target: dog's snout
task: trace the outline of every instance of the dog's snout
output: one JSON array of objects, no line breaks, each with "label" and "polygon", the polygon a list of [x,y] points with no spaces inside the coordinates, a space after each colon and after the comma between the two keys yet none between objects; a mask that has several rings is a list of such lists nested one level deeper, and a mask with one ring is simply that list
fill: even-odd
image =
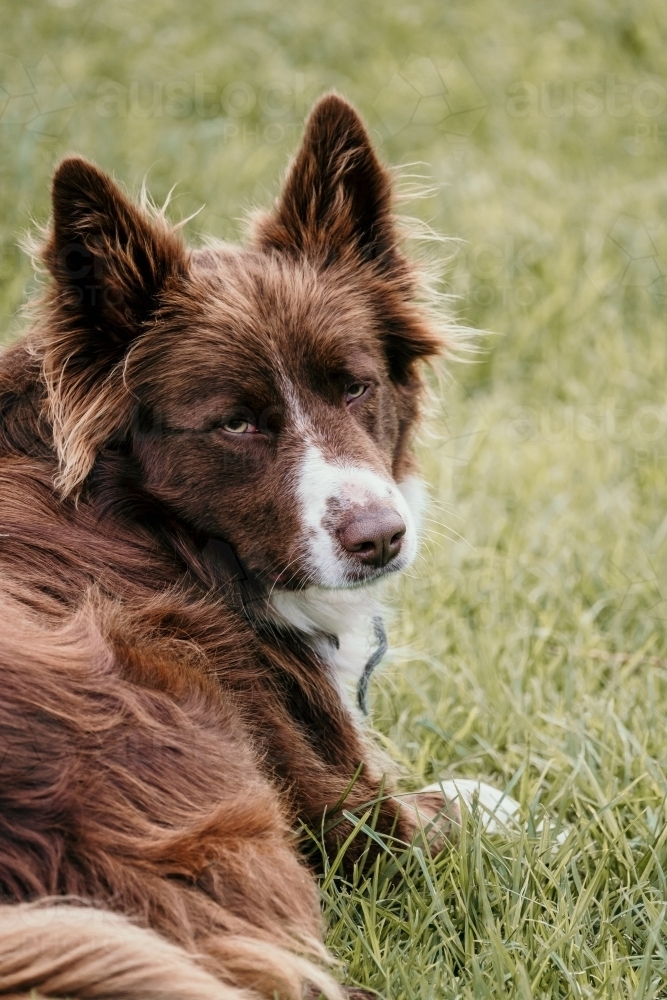
[{"label": "dog's snout", "polygon": [[399,553],[406,530],[405,524],[401,516],[392,508],[385,507],[356,512],[339,530],[338,535],[344,549],[363,564],[375,567],[384,567]]}]

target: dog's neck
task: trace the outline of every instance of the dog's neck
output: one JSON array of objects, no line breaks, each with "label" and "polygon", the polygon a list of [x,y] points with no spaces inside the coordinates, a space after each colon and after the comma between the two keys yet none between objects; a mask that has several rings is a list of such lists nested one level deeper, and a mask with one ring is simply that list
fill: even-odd
[{"label": "dog's neck", "polygon": [[277,626],[299,632],[330,670],[332,677],[345,703],[365,711],[365,690],[371,670],[377,665],[387,647],[382,624],[381,583],[364,587],[346,590],[332,590],[314,587],[299,591],[274,591],[268,601],[268,615]]}]

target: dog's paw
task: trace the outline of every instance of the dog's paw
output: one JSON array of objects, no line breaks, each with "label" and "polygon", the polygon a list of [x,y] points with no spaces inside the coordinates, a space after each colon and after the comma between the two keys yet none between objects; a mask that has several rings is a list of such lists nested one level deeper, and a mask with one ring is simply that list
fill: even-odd
[{"label": "dog's paw", "polygon": [[[498,833],[515,834],[526,828],[520,816],[521,806],[513,797],[493,786],[478,779],[468,779],[458,778],[435,783],[426,787],[420,794],[431,794],[438,792],[452,807],[464,801],[468,810],[476,812],[483,829],[488,833]],[[543,815],[534,825],[534,834],[542,836],[545,825],[549,826],[552,850],[557,850],[567,839],[572,829],[567,823],[563,826],[556,820]]]},{"label": "dog's paw", "polygon": [[419,794],[433,794],[438,793],[450,803],[457,805],[460,813],[460,802],[464,801],[468,810],[477,810],[482,825],[485,831],[489,833],[516,831],[520,828],[520,805],[515,799],[488,783],[477,779],[458,778],[433,783],[422,790]]},{"label": "dog's paw", "polygon": [[411,837],[424,837],[432,854],[438,854],[448,843],[456,842],[461,825],[461,813],[459,804],[456,798],[450,799],[440,790],[439,786],[430,786],[418,792],[396,796],[401,806],[401,813],[403,824]]},{"label": "dog's paw", "polygon": [[403,818],[414,831],[425,834],[431,852],[436,853],[443,849],[446,844],[456,842],[461,828],[461,801],[470,810],[476,810],[485,831],[490,833],[517,831],[520,827],[519,816],[520,806],[517,801],[488,783],[475,779],[453,779],[434,783],[417,792],[400,796]]},{"label": "dog's paw", "polygon": [[[418,792],[398,797],[403,807],[403,815],[415,833],[423,832],[432,853],[437,853],[447,845],[457,842],[461,827],[462,801],[469,812],[475,813],[483,830],[487,833],[517,834],[525,827],[520,817],[521,805],[512,797],[489,783],[476,779],[456,778],[433,783]],[[535,825],[534,830],[537,835],[542,835],[545,824],[550,825],[552,849],[556,850],[565,842],[570,832],[570,826],[562,827],[554,820],[543,816]]]}]

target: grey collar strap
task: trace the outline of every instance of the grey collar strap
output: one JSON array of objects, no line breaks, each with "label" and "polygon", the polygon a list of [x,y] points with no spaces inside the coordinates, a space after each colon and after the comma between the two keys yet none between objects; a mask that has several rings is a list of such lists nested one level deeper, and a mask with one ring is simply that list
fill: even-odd
[{"label": "grey collar strap", "polygon": [[367,699],[368,687],[371,675],[386,653],[388,646],[387,637],[383,621],[380,616],[374,616],[373,621],[374,632],[378,645],[366,663],[358,683],[357,692],[357,703],[359,708],[364,715],[368,715],[368,708]]}]

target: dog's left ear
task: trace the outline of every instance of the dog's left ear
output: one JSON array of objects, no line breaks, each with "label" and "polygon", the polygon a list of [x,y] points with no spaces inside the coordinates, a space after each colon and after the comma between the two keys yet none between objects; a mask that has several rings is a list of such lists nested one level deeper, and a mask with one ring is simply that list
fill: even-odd
[{"label": "dog's left ear", "polygon": [[412,376],[416,360],[440,353],[443,348],[440,338],[426,323],[414,303],[415,291],[414,272],[401,250],[392,210],[392,178],[377,157],[365,126],[356,111],[346,100],[333,93],[320,98],[306,123],[303,141],[288,172],[282,193],[273,212],[258,218],[254,232],[256,245],[265,250],[274,250],[294,256],[307,256],[318,266],[325,267],[345,259],[354,266],[367,268],[365,282],[377,310],[390,371],[396,382],[408,382]]},{"label": "dog's left ear", "polygon": [[392,187],[390,175],[379,162],[364,124],[352,106],[337,94],[328,94],[318,101],[308,119],[301,145],[289,170],[284,187],[275,211],[260,221],[258,237],[262,247],[315,256],[325,264],[343,255],[356,254],[361,261],[372,262],[377,270],[385,272],[401,264],[391,212]]}]

